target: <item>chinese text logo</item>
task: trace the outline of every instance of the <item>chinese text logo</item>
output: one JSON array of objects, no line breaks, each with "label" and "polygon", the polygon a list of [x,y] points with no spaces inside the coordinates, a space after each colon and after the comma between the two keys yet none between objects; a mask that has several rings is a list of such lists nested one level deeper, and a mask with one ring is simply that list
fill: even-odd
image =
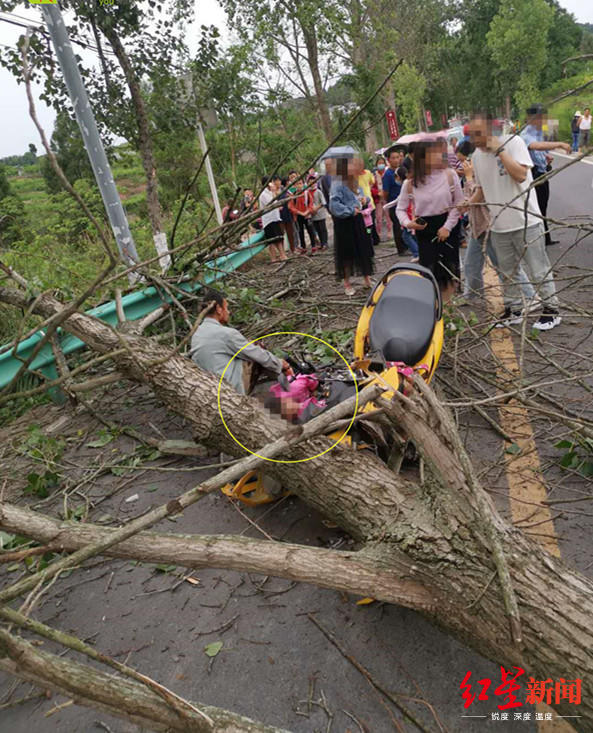
[{"label": "chinese text logo", "polygon": [[[497,707],[502,711],[522,706],[524,704],[536,704],[545,703],[549,705],[557,705],[563,702],[579,705],[581,701],[581,679],[569,680],[562,678],[555,682],[551,679],[539,680],[529,677],[524,702],[516,696],[522,686],[517,682],[517,678],[526,673],[521,667],[513,667],[514,673],[501,667],[501,683],[491,692],[496,696],[502,698],[501,703]],[[476,698],[481,701],[486,701],[490,699],[488,692],[492,686],[492,680],[487,678],[477,681],[480,690],[472,693],[472,686],[470,682],[471,671],[468,671],[460,685],[464,702],[464,708],[469,708]]]}]

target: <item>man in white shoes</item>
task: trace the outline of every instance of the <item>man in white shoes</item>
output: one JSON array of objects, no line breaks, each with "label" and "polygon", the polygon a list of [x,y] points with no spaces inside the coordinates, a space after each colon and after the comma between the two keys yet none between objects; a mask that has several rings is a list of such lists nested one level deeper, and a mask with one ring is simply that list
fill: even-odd
[{"label": "man in white shoes", "polygon": [[528,191],[533,181],[531,169],[533,164],[528,148],[519,135],[499,137],[494,134],[492,117],[488,113],[480,112],[474,114],[470,122],[470,138],[477,148],[472,159],[476,189],[469,203],[486,203],[490,212],[492,222],[490,234],[503,280],[505,310],[497,320],[497,328],[520,323],[524,316],[524,305],[517,275],[520,265],[523,266],[543,305],[543,312],[533,326],[539,330],[549,330],[560,324],[555,285],[545,246],[544,227],[538,206],[535,191]]}]

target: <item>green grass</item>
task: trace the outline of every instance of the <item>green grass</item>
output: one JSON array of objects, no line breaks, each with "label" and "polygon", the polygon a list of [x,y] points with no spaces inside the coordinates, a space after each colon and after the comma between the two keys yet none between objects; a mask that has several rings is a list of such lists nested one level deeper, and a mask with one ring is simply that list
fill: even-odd
[{"label": "green grass", "polygon": [[12,192],[22,197],[26,194],[42,192],[46,193],[45,188],[44,179],[39,175],[36,176],[8,177],[9,182]]},{"label": "green grass", "polygon": [[121,164],[113,164],[112,171],[115,179],[124,178],[130,178],[134,181],[140,183],[144,182],[146,180],[143,168],[140,164],[131,166],[119,163]]},{"label": "green grass", "polygon": [[[12,191],[24,205],[24,219],[16,236],[1,254],[2,260],[26,278],[34,291],[58,290],[65,301],[81,292],[90,284],[105,265],[106,258],[94,230],[76,203],[64,191],[53,195],[48,193],[38,166],[27,166],[23,176],[18,176],[16,166],[9,167],[8,178]],[[139,155],[122,146],[123,158],[113,162],[112,170],[128,217],[132,234],[141,260],[150,259],[155,255],[151,226],[147,216],[146,193],[142,189],[146,182]],[[194,238],[203,213],[201,204],[190,199],[178,230],[177,243]],[[0,306],[0,344],[7,342],[18,330],[21,324],[21,315],[19,311]],[[98,217],[106,217],[95,181],[81,180],[74,183],[75,187]],[[164,231],[170,232],[179,202],[174,202],[171,212],[165,212],[163,220]],[[111,292],[103,290],[83,305],[88,309],[100,301],[114,296]],[[35,319],[27,318],[26,329],[35,326]]]},{"label": "green grass", "polygon": [[[559,101],[548,108],[549,117],[559,121],[559,139],[569,142],[572,138],[570,124],[576,110],[582,111],[586,107],[593,107],[593,84],[586,89]],[[545,99],[552,99],[567,91],[574,89],[584,84],[592,78],[593,74],[592,68],[577,75],[561,80],[546,90],[542,96]]]}]

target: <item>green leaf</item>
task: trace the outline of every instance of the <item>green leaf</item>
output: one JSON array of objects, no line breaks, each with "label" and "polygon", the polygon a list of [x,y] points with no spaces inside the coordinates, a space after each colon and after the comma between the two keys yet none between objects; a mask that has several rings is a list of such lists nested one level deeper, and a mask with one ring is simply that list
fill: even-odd
[{"label": "green leaf", "polygon": [[6,549],[11,546],[15,539],[15,535],[2,531],[0,531],[0,549]]},{"label": "green leaf", "polygon": [[57,487],[59,483],[59,476],[56,472],[46,471],[43,476],[43,480],[46,487],[52,489]]},{"label": "green leaf", "polygon": [[521,453],[521,449],[519,445],[515,443],[513,443],[508,447],[506,448],[505,452],[509,454],[516,455],[520,453]]},{"label": "green leaf", "polygon": [[566,468],[570,467],[573,461],[576,456],[576,452],[572,451],[565,454],[560,461],[560,465],[565,468]]},{"label": "green leaf", "polygon": [[159,572],[166,573],[168,573],[176,569],[176,565],[170,564],[159,564],[155,566],[155,570]]},{"label": "green leaf", "polygon": [[207,645],[204,650],[205,654],[209,657],[214,657],[220,652],[223,647],[223,641],[217,641]]},{"label": "green leaf", "polygon": [[148,492],[153,492],[157,491],[159,487],[156,485],[152,485],[145,490]]},{"label": "green leaf", "polygon": [[39,474],[33,472],[27,475],[27,484],[24,490],[25,493],[31,493],[41,498],[45,498],[50,495],[43,479]]},{"label": "green leaf", "polygon": [[573,449],[574,445],[573,441],[563,440],[556,443],[554,447],[560,450],[569,450]]}]

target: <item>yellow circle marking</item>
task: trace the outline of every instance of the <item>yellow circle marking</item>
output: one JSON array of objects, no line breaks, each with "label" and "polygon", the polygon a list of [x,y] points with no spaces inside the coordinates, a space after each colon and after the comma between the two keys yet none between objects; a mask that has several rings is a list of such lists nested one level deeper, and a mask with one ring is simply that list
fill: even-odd
[{"label": "yellow circle marking", "polygon": [[[246,344],[233,355],[225,367],[221,375],[218,386],[217,395],[217,399],[218,411],[225,428],[233,440],[242,448],[249,453],[270,462],[283,463],[297,463],[312,460],[323,455],[331,450],[345,438],[352,426],[358,410],[359,392],[356,377],[348,362],[341,353],[330,344],[322,339],[302,332],[275,332],[257,338]],[[356,394],[355,409],[351,420],[347,428],[338,440],[325,450],[309,458],[290,460],[280,460],[263,456],[243,445],[233,434],[227,425],[222,413],[220,396],[222,384],[226,371],[235,358],[248,346],[260,340],[278,335],[295,335],[310,338],[320,342],[334,351],[342,359],[351,375],[354,382]]]}]

